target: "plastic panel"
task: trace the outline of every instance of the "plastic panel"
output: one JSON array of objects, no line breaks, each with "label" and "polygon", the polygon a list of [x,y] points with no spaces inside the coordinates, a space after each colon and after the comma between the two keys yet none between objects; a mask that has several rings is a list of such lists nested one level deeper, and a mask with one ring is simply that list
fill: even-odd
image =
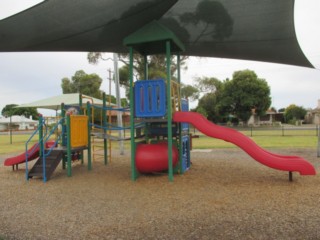
[{"label": "plastic panel", "polygon": [[165,116],[166,112],[166,85],[163,79],[156,80],[142,80],[135,82],[135,117],[161,117]]}]

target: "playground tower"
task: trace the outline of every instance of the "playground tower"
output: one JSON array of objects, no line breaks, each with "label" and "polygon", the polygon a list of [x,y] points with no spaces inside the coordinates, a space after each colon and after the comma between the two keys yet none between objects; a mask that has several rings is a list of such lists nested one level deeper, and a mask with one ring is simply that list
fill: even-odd
[{"label": "playground tower", "polygon": [[[182,101],[180,97],[180,82],[181,78],[180,67],[180,53],[184,51],[184,47],[182,43],[173,32],[156,21],[153,21],[140,29],[128,36],[124,40],[124,45],[129,48],[130,60],[129,74],[130,78],[130,94],[131,158],[132,180],[136,180],[138,176],[140,168],[136,161],[142,159],[142,165],[157,165],[156,159],[158,154],[163,155],[163,151],[167,151],[167,156],[164,154],[167,164],[169,181],[173,181],[173,175],[176,170],[182,173],[190,166],[190,162],[188,125],[184,125],[184,130],[181,123],[172,123],[172,114],[176,111],[182,111]],[[156,54],[164,54],[166,59],[166,79],[160,79],[154,80],[148,79],[148,56]],[[144,59],[144,80],[134,81],[133,54],[135,53],[141,54]],[[135,123],[144,122],[145,126],[144,132],[145,136],[144,141],[140,142],[135,141]],[[177,78],[176,82],[172,77],[171,66],[171,57],[174,53],[177,57]],[[188,103],[184,100],[183,102],[184,110],[188,110]],[[158,147],[158,144],[167,146],[164,148]],[[142,149],[141,144],[147,144]],[[174,153],[178,150],[178,156]],[[177,159],[179,164],[175,165]],[[154,150],[159,153],[153,153]]]}]

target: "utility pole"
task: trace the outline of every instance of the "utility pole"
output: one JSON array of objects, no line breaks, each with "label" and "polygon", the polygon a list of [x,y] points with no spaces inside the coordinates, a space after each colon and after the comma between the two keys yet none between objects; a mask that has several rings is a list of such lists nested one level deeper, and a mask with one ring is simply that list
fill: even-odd
[{"label": "utility pole", "polygon": [[[119,77],[118,60],[118,55],[117,53],[113,53],[114,71],[115,82],[116,98],[117,108],[121,108],[120,89]],[[124,131],[122,130],[119,131],[119,136],[120,140],[119,142],[120,154],[123,155],[124,153],[124,142],[123,144]],[[122,113],[121,111],[117,111],[117,119],[118,125],[121,129],[123,126],[122,117]]]}]

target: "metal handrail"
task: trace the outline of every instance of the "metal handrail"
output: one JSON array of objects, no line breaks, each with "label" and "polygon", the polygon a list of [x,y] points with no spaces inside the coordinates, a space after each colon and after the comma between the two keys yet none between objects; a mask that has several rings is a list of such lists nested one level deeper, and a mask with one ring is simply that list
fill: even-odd
[{"label": "metal handrail", "polygon": [[[29,155],[31,155],[39,148],[40,142],[44,139],[39,139],[38,143],[36,144],[35,145],[31,152],[28,152],[28,145],[33,138],[40,130],[44,125],[46,126],[43,119],[40,119],[39,122],[39,124],[37,128],[32,134],[26,142],[25,145],[25,152],[26,172],[26,180],[28,180],[28,159]],[[47,132],[47,126],[46,128],[46,134]],[[40,121],[41,120],[43,121]]]},{"label": "metal handrail", "polygon": [[[47,181],[46,176],[46,158],[52,151],[57,145],[57,144],[61,137],[64,133],[62,127],[62,134],[58,136],[58,137],[55,141],[54,145],[50,147],[48,151],[46,152],[45,152],[43,147],[42,151],[44,152],[42,152],[43,170],[43,181],[45,182]],[[45,139],[44,142],[46,143],[53,134],[60,124],[63,125],[65,118],[61,118],[58,122],[51,130],[48,135]],[[47,135],[45,134],[43,138]]]},{"label": "metal handrail", "polygon": [[[28,176],[29,172],[28,167],[28,159],[29,155],[31,155],[39,148],[40,144],[46,143],[49,139],[55,132],[59,125],[62,124],[65,119],[63,118],[58,121],[58,122],[51,130],[48,134],[48,128],[46,124],[44,119],[39,119],[39,124],[37,128],[29,138],[26,142],[25,147],[26,145],[26,180],[29,180]],[[41,153],[43,164],[43,181],[46,182],[46,174],[45,170],[46,164],[46,158],[57,145],[58,141],[60,140],[63,135],[63,130],[62,132],[55,141],[54,145],[50,147],[48,152],[46,154],[44,146],[43,148],[42,146],[42,153]],[[45,127],[45,133],[38,141],[33,150],[29,153],[28,152],[28,145],[29,143],[32,139],[43,127],[44,125]]]}]

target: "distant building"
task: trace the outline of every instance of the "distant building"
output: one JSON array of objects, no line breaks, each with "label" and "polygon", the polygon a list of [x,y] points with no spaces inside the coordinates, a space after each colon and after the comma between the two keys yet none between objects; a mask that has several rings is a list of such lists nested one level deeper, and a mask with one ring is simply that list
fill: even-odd
[{"label": "distant building", "polygon": [[[106,114],[108,118],[110,114],[111,116],[111,122],[114,123],[112,124],[117,123],[118,113],[119,111],[115,110],[107,110]],[[123,123],[128,124],[129,124],[130,120],[130,112],[128,111],[121,111],[120,112],[122,116],[122,119]]]},{"label": "distant building", "polygon": [[26,116],[21,116],[15,115],[10,117],[4,118],[0,118],[0,131],[6,131],[10,129],[10,123],[11,125],[11,129],[14,130],[33,130],[37,127],[38,123],[38,121],[34,120],[32,120],[32,117],[28,118],[24,117]]},{"label": "distant building", "polygon": [[318,101],[317,107],[308,111],[306,116],[305,117],[305,122],[307,123],[320,125],[320,98]]},{"label": "distant building", "polygon": [[278,113],[275,111],[270,109],[268,110],[267,110],[265,115],[263,116],[257,116],[254,111],[253,111],[251,116],[248,121],[248,125],[252,125],[256,126],[263,125],[272,125],[276,123],[280,124],[284,121],[283,120],[284,117],[282,112]]}]

